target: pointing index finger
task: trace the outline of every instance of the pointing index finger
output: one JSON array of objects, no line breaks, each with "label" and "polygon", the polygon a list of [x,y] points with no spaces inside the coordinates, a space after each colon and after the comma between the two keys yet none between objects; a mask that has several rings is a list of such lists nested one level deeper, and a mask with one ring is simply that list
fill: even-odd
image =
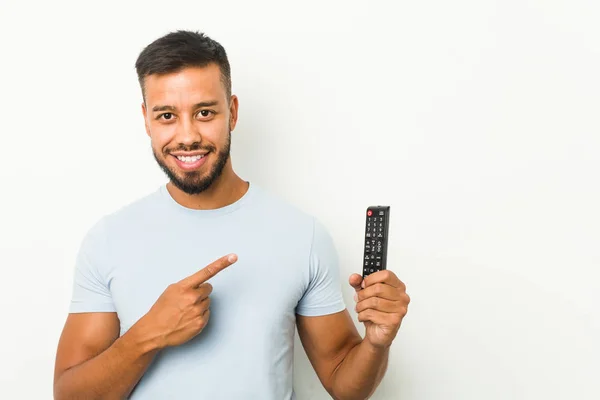
[{"label": "pointing index finger", "polygon": [[186,286],[190,286],[194,287],[199,285],[203,283],[209,279],[213,277],[226,268],[237,261],[237,254],[230,254],[216,260],[193,274],[180,281]]}]

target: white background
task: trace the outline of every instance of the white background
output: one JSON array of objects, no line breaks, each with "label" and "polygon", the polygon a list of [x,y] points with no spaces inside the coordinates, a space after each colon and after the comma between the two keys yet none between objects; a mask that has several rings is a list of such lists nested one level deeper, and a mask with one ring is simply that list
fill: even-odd
[{"label": "white background", "polygon": [[[51,399],[55,349],[69,303],[74,257],[83,234],[99,217],[155,189],[166,180],[153,159],[144,129],[134,63],[141,48],[172,29],[203,30],[226,47],[232,63],[234,91],[240,98],[240,120],[232,138],[234,167],[243,178],[252,180],[320,218],[334,237],[341,257],[343,280],[361,268],[364,209],[371,204],[391,204],[389,265],[406,283],[413,302],[393,347],[388,373],[373,399],[432,400],[561,399],[600,399],[600,193],[599,182],[600,4],[594,0],[501,0],[344,1],[314,2],[237,1],[49,2],[0,1],[1,202],[0,213],[0,399]],[[299,399],[327,399],[301,348],[296,347],[296,386]],[[346,303],[353,310],[352,288],[345,286]]]}]

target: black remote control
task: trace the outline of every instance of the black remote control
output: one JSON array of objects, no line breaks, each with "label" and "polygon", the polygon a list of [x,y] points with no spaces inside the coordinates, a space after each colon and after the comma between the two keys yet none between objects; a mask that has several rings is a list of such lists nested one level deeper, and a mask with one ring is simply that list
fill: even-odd
[{"label": "black remote control", "polygon": [[387,268],[387,252],[388,242],[389,222],[390,206],[368,206],[366,213],[366,221],[365,238],[363,262],[363,278],[373,273]]}]

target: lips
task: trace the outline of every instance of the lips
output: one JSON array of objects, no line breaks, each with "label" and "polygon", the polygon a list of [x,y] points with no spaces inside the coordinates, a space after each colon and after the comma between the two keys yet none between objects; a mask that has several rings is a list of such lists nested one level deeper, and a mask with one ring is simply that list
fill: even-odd
[{"label": "lips", "polygon": [[182,169],[187,171],[196,169],[203,165],[206,160],[208,153],[197,153],[171,153],[177,165]]}]

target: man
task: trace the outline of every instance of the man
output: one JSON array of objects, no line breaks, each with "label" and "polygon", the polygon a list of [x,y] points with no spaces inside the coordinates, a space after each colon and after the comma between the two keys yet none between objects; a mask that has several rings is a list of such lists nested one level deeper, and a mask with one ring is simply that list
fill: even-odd
[{"label": "man", "polygon": [[170,180],[156,191],[99,220],[87,234],[78,253],[70,311],[58,345],[55,370],[54,391],[56,399],[245,399],[278,400],[295,398],[292,379],[294,334],[296,326],[306,353],[325,389],[336,399],[365,399],[373,393],[385,372],[390,347],[410,303],[403,284],[391,270],[376,272],[364,280],[356,273],[348,279],[356,291],[358,319],[366,324],[366,336],[361,339],[342,299],[337,255],[331,237],[318,221],[240,177],[233,170],[230,155],[230,140],[238,117],[238,98],[231,94],[230,68],[224,48],[203,34],[178,30],[157,40],[141,51],[136,66],[143,96],[142,111],[155,158]]}]

